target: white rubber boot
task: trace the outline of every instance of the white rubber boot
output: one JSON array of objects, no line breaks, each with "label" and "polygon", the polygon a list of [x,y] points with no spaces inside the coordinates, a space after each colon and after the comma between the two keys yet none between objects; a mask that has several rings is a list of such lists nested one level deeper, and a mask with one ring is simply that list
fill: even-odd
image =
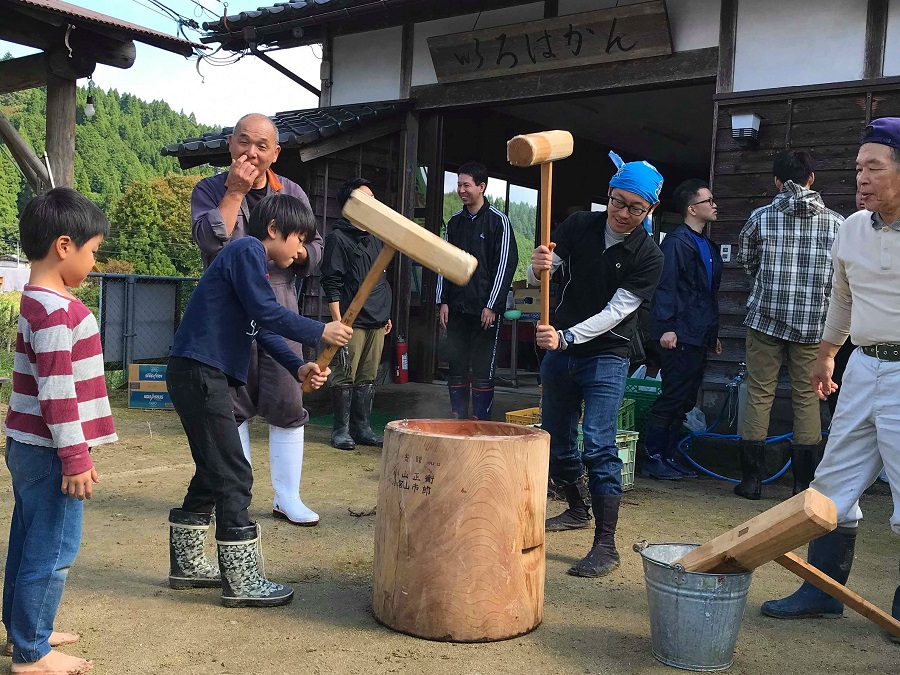
[{"label": "white rubber boot", "polygon": [[238,427],[238,430],[243,451],[243,453],[251,467],[252,465],[251,452],[248,421],[244,420]]},{"label": "white rubber boot", "polygon": [[304,449],[304,428],[283,428],[270,425],[269,442],[271,479],[275,494],[273,502],[273,517],[283,518],[296,525],[305,526],[316,526],[320,517],[300,500],[299,491],[301,480]]}]

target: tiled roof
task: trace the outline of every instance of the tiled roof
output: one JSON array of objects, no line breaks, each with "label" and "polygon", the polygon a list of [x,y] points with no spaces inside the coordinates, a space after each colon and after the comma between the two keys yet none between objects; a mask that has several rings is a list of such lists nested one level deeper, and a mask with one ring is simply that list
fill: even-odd
[{"label": "tiled roof", "polygon": [[54,17],[63,17],[76,25],[82,24],[88,29],[93,27],[97,32],[111,34],[124,34],[127,38],[168,51],[188,56],[194,53],[194,48],[206,49],[202,45],[196,44],[178,37],[162,33],[58,0],[4,0],[3,5],[21,5],[23,10],[37,11]]},{"label": "tiled roof", "polygon": [[[390,102],[356,104],[276,113],[271,118],[279,132],[278,141],[283,150],[302,147],[335,135],[400,115],[410,107],[410,101],[392,101]],[[188,168],[228,156],[227,138],[233,131],[233,127],[227,127],[218,132],[207,133],[198,138],[187,139],[182,142],[165,146],[161,155],[177,157],[183,168]]]},{"label": "tiled roof", "polygon": [[328,16],[326,20],[335,20],[348,13],[344,10],[358,10],[370,5],[385,9],[392,5],[404,4],[409,0],[295,0],[288,2],[277,3],[271,6],[263,6],[254,11],[244,11],[213,22],[203,22],[203,29],[215,33],[239,32],[244,26],[263,26],[293,20]]}]

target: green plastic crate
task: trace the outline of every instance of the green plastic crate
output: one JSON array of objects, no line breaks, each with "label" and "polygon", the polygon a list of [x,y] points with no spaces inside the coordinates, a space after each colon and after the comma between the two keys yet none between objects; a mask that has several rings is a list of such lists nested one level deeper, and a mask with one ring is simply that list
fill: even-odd
[{"label": "green plastic crate", "polygon": [[632,399],[635,405],[634,412],[634,424],[633,429],[643,432],[646,427],[650,409],[660,394],[662,385],[661,381],[653,379],[643,379],[627,378],[626,383],[625,394],[627,398]]},{"label": "green plastic crate", "polygon": [[633,431],[635,428],[635,400],[630,398],[625,398],[618,412],[617,419],[617,429],[620,430]]},{"label": "green plastic crate", "polygon": [[[638,433],[634,431],[620,429],[616,436],[616,442],[619,457],[623,464],[621,475],[622,488],[623,492],[630,490],[634,487],[635,473],[636,443],[639,437]],[[579,424],[578,437],[578,446],[579,450],[583,450],[583,432]]]},{"label": "green plastic crate", "polygon": [[[521,410],[506,412],[506,423],[518,424],[527,426],[540,424],[541,420],[541,413],[540,408],[529,408]],[[617,429],[630,431],[635,429],[635,401],[631,399],[625,398],[617,414]]]}]

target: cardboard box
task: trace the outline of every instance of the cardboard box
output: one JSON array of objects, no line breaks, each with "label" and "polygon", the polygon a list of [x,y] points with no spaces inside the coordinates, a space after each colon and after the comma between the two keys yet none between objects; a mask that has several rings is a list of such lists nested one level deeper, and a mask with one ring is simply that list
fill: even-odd
[{"label": "cardboard box", "polygon": [[129,364],[129,382],[141,381],[158,382],[165,382],[167,365],[133,364]]},{"label": "cardboard box", "polygon": [[129,384],[129,390],[134,391],[161,392],[167,392],[167,386],[165,381],[160,382],[148,381],[131,381]]},{"label": "cardboard box", "polygon": [[157,409],[162,409],[173,410],[174,408],[168,393],[164,391],[159,392],[142,390],[129,390],[129,408]]},{"label": "cardboard box", "polygon": [[525,288],[523,289],[514,289],[514,296],[513,298],[514,308],[522,311],[521,320],[538,320],[540,317],[541,297],[539,288]]}]

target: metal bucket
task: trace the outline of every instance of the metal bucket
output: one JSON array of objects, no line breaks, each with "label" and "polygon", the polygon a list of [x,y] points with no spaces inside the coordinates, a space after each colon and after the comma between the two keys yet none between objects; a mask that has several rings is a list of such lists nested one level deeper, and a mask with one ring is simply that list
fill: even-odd
[{"label": "metal bucket", "polygon": [[734,650],[753,572],[734,574],[713,574],[688,572],[680,565],[671,564],[696,547],[696,544],[649,544],[641,550],[639,545],[634,548],[642,555],[650,617],[652,653],[661,663],[678,668],[695,671],[715,671],[727,669],[732,664]]}]

